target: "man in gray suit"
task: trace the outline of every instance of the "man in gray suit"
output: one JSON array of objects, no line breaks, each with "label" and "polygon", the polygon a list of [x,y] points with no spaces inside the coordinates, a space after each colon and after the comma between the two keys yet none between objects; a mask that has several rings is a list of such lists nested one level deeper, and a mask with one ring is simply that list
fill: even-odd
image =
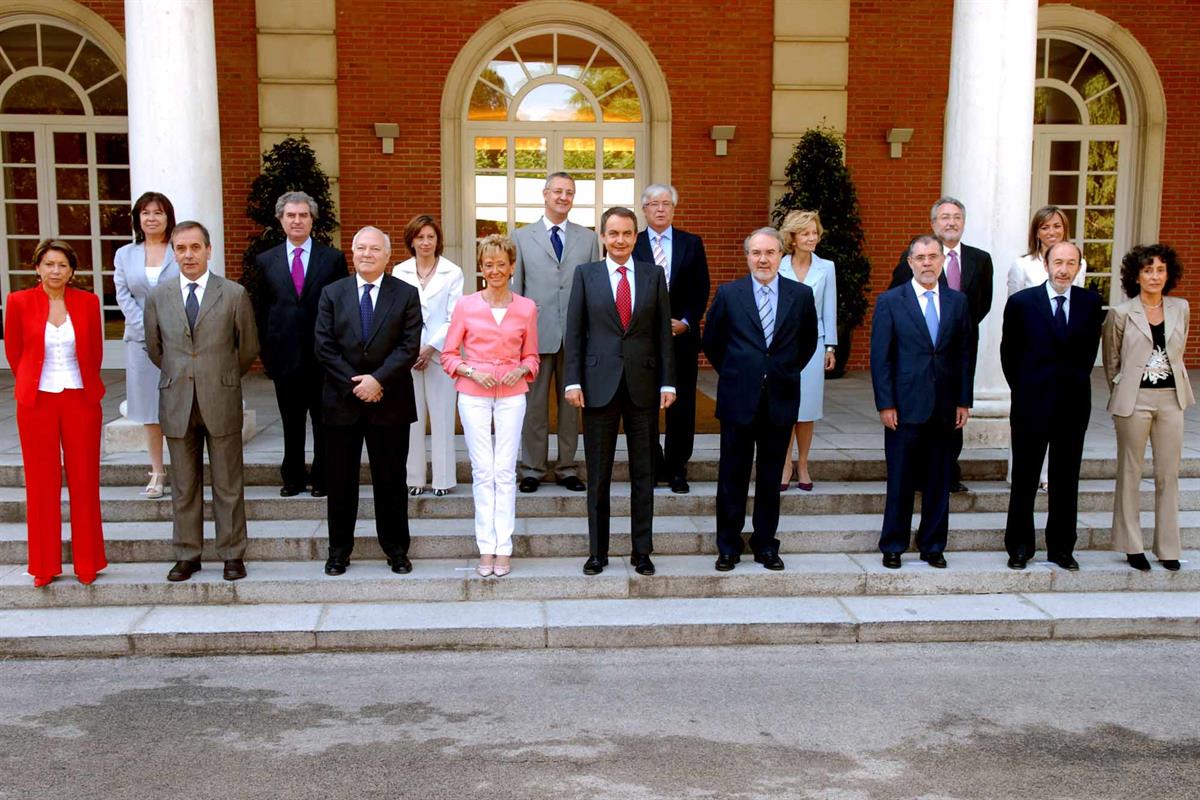
[{"label": "man in gray suit", "polygon": [[257,358],[259,346],[253,308],[242,286],[209,272],[211,245],[208,230],[196,221],[177,223],[172,234],[172,247],[181,276],[158,284],[146,303],[144,322],[149,359],[162,370],[159,385],[159,415],[171,458],[173,494],[173,543],[177,561],[167,575],[169,581],[184,581],[201,568],[203,532],[203,448],[207,445],[212,477],[217,556],[224,561],[223,578],[234,581],[247,575],[243,559],[247,540],[244,497],[241,378]]},{"label": "man in gray suit", "polygon": [[575,183],[569,174],[559,172],[548,175],[543,192],[545,211],[541,220],[517,230],[513,237],[518,250],[512,281],[513,291],[534,301],[536,305],[541,366],[527,396],[518,469],[520,492],[533,493],[548,474],[548,429],[550,385],[553,378],[558,406],[558,457],[556,467],[557,483],[572,491],[583,491],[587,488],[577,475],[576,462],[580,412],[563,401],[565,360],[562,346],[574,274],[579,264],[597,261],[600,257],[597,237],[591,230],[566,220],[575,197]]}]

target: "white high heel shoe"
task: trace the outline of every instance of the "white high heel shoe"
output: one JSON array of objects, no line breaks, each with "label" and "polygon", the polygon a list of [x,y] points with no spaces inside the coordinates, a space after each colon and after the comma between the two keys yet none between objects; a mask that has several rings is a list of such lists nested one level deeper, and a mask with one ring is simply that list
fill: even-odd
[{"label": "white high heel shoe", "polygon": [[161,472],[152,471],[148,473],[150,480],[141,494],[149,499],[159,499],[164,495],[165,471]]}]

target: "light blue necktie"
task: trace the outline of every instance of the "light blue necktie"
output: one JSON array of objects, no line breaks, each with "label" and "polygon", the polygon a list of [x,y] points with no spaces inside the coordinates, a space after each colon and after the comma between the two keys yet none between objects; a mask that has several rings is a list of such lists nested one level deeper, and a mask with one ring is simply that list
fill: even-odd
[{"label": "light blue necktie", "polygon": [[936,305],[934,299],[934,293],[931,289],[923,293],[927,301],[924,315],[926,323],[932,342],[936,345],[938,334],[939,322]]},{"label": "light blue necktie", "polygon": [[774,322],[774,312],[771,307],[771,286],[761,286],[760,293],[761,297],[759,302],[758,309],[763,330],[765,340],[768,346],[772,343]]}]

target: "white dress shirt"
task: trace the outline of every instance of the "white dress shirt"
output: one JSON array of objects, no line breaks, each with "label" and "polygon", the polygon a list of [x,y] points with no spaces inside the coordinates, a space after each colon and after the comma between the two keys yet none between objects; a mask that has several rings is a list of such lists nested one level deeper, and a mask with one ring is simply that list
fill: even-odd
[{"label": "white dress shirt", "polygon": [[1045,285],[1048,294],[1051,311],[1051,316],[1053,317],[1057,309],[1056,297],[1062,296],[1066,298],[1063,306],[1065,318],[1069,323],[1070,305],[1070,295],[1071,293],[1069,289],[1060,295],[1055,288],[1051,280],[1046,280]]},{"label": "white dress shirt", "polygon": [[928,300],[924,294],[928,291],[932,291],[935,308],[939,322],[942,316],[940,306],[940,281],[935,282],[932,289],[926,289],[914,278],[910,283],[916,294],[922,315],[926,314],[926,307]]},{"label": "white dress shirt", "polygon": [[47,320],[45,331],[43,364],[38,387],[39,391],[50,393],[59,393],[68,389],[83,389],[83,383],[76,351],[75,334],[69,314],[62,326],[55,326]]},{"label": "white dress shirt", "polygon": [[[309,236],[299,247],[301,250],[301,259],[304,275],[307,276],[312,247],[312,240]],[[294,253],[297,247],[290,240],[286,240],[286,259],[290,275],[291,266],[294,258]]]},{"label": "white dress shirt", "polygon": [[565,252],[566,244],[566,231],[567,219],[560,223],[554,223],[549,220],[543,215],[541,221],[545,228],[545,236],[548,243],[550,239],[551,228],[557,226],[559,230],[558,233],[559,237],[562,242]]},{"label": "white dress shirt", "polygon": [[181,273],[180,278],[180,282],[182,293],[182,298],[186,308],[187,300],[190,292],[189,287],[189,283],[196,283],[197,285],[195,292],[197,303],[202,305],[203,297],[206,286],[211,273],[206,269],[204,273],[195,279],[190,279]]},{"label": "white dress shirt", "polygon": [[366,281],[360,274],[356,274],[357,298],[360,305],[363,292],[363,286],[369,283],[375,287],[368,295],[373,310],[378,300],[378,296],[384,273],[381,273],[374,281]]}]

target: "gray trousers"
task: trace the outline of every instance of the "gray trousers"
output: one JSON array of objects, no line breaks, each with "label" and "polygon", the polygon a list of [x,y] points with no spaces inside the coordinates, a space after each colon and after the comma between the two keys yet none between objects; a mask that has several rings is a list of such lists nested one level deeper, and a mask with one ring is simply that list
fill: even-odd
[{"label": "gray trousers", "polygon": [[203,453],[207,445],[213,490],[213,514],[216,531],[216,555],[222,561],[244,558],[247,540],[247,530],[244,503],[243,444],[241,433],[216,437],[207,431],[198,405],[194,400],[186,434],[181,437],[166,437],[170,458],[173,516],[173,542],[175,558],[181,561],[201,561],[203,544]]},{"label": "gray trousers", "polygon": [[[541,353],[539,371],[528,392],[522,434],[518,473],[519,478],[533,477],[539,480],[560,479],[577,474],[576,459],[579,434],[579,410],[569,405],[563,400],[565,363],[564,353],[561,347],[556,353]],[[558,409],[557,429],[558,443],[558,459],[553,475],[548,471],[548,435],[549,401],[552,380]]]}]

